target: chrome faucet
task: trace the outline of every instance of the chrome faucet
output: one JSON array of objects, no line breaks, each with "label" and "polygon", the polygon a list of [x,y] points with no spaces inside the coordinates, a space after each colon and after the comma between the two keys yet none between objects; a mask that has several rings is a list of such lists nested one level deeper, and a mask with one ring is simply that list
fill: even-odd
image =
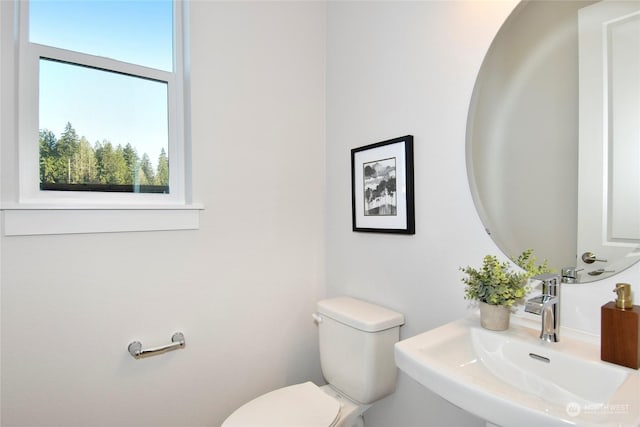
[{"label": "chrome faucet", "polygon": [[560,324],[559,320],[560,310],[560,291],[561,276],[554,273],[545,273],[531,277],[531,279],[542,281],[542,295],[527,300],[525,306],[525,311],[531,313],[541,316],[541,330],[540,339],[547,342],[559,342],[559,330]]}]

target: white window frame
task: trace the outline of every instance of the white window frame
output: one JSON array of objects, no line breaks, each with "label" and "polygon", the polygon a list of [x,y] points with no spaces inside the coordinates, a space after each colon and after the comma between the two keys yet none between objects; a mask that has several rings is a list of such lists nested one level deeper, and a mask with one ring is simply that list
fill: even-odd
[{"label": "white window frame", "polygon": [[[17,106],[17,117],[3,118],[0,129],[8,126],[13,132],[3,132],[1,144],[12,144],[9,135],[13,133],[14,146],[2,151],[17,156],[17,170],[11,170],[15,183],[9,190],[3,185],[2,203],[4,235],[87,233],[94,232],[165,230],[198,228],[199,211],[203,206],[193,203],[190,188],[190,144],[188,100],[189,91],[185,55],[188,48],[184,41],[187,25],[184,21],[188,14],[186,1],[174,0],[173,29],[174,72],[169,72],[111,59],[29,42],[29,1],[17,0],[1,5],[0,24],[13,23],[13,43],[2,43],[2,59],[13,63],[13,69],[3,68],[14,74],[12,79],[2,78],[2,93],[15,96],[13,105]],[[38,124],[39,102],[39,63],[42,58],[139,77],[167,83],[168,98],[170,174],[169,194],[89,192],[79,191],[41,191],[39,187],[39,128]],[[8,88],[9,80],[13,80],[15,89]],[[9,13],[14,16],[2,16]]]}]

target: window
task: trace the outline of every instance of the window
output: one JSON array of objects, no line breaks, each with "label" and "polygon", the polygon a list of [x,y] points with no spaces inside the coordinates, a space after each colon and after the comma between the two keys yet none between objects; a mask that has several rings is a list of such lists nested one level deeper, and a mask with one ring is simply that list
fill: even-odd
[{"label": "window", "polygon": [[[88,1],[29,0],[3,3],[2,24],[12,22],[6,12],[17,12],[17,50],[8,57],[18,58],[15,76],[18,89],[14,91],[18,112],[15,122],[18,159],[17,186],[13,200],[2,199],[4,213],[12,209],[100,210],[199,209],[190,202],[186,167],[188,142],[185,136],[183,14],[183,1],[162,0]],[[5,42],[2,46],[4,60],[7,49],[16,49]],[[4,82],[3,93],[8,91]]]},{"label": "window", "polygon": [[[38,87],[38,91],[24,96],[33,97],[38,106],[37,113],[39,186],[30,188],[42,197],[41,192],[64,191],[151,193],[171,194],[175,189],[170,180],[175,152],[180,149],[178,140],[169,148],[171,128],[180,126],[179,90],[181,73],[181,61],[174,61],[173,25],[174,7],[172,0],[134,1],[66,1],[33,0],[23,5],[21,12],[21,53],[21,75],[28,76],[29,88]],[[33,124],[26,124],[25,134],[33,135]],[[169,104],[174,104],[173,115],[169,113]]]}]

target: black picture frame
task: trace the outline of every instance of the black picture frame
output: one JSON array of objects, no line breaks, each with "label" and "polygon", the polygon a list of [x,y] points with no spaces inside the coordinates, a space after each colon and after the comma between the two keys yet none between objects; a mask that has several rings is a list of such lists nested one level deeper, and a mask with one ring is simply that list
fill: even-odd
[{"label": "black picture frame", "polygon": [[408,234],[415,234],[414,170],[413,143],[413,135],[404,136],[352,149],[351,154],[352,202],[352,223],[354,232],[366,232]]}]

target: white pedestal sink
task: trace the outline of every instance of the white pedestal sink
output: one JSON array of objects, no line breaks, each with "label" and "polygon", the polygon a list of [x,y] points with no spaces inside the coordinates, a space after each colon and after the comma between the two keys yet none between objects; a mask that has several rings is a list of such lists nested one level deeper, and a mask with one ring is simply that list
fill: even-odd
[{"label": "white pedestal sink", "polygon": [[473,315],[396,343],[395,351],[396,364],[405,373],[453,404],[493,424],[504,427],[603,426],[640,427],[640,375],[638,371],[601,361],[598,337],[562,330],[561,341],[557,343],[542,342],[539,338],[539,323],[513,316],[510,329],[501,333],[480,328],[479,316]]}]

